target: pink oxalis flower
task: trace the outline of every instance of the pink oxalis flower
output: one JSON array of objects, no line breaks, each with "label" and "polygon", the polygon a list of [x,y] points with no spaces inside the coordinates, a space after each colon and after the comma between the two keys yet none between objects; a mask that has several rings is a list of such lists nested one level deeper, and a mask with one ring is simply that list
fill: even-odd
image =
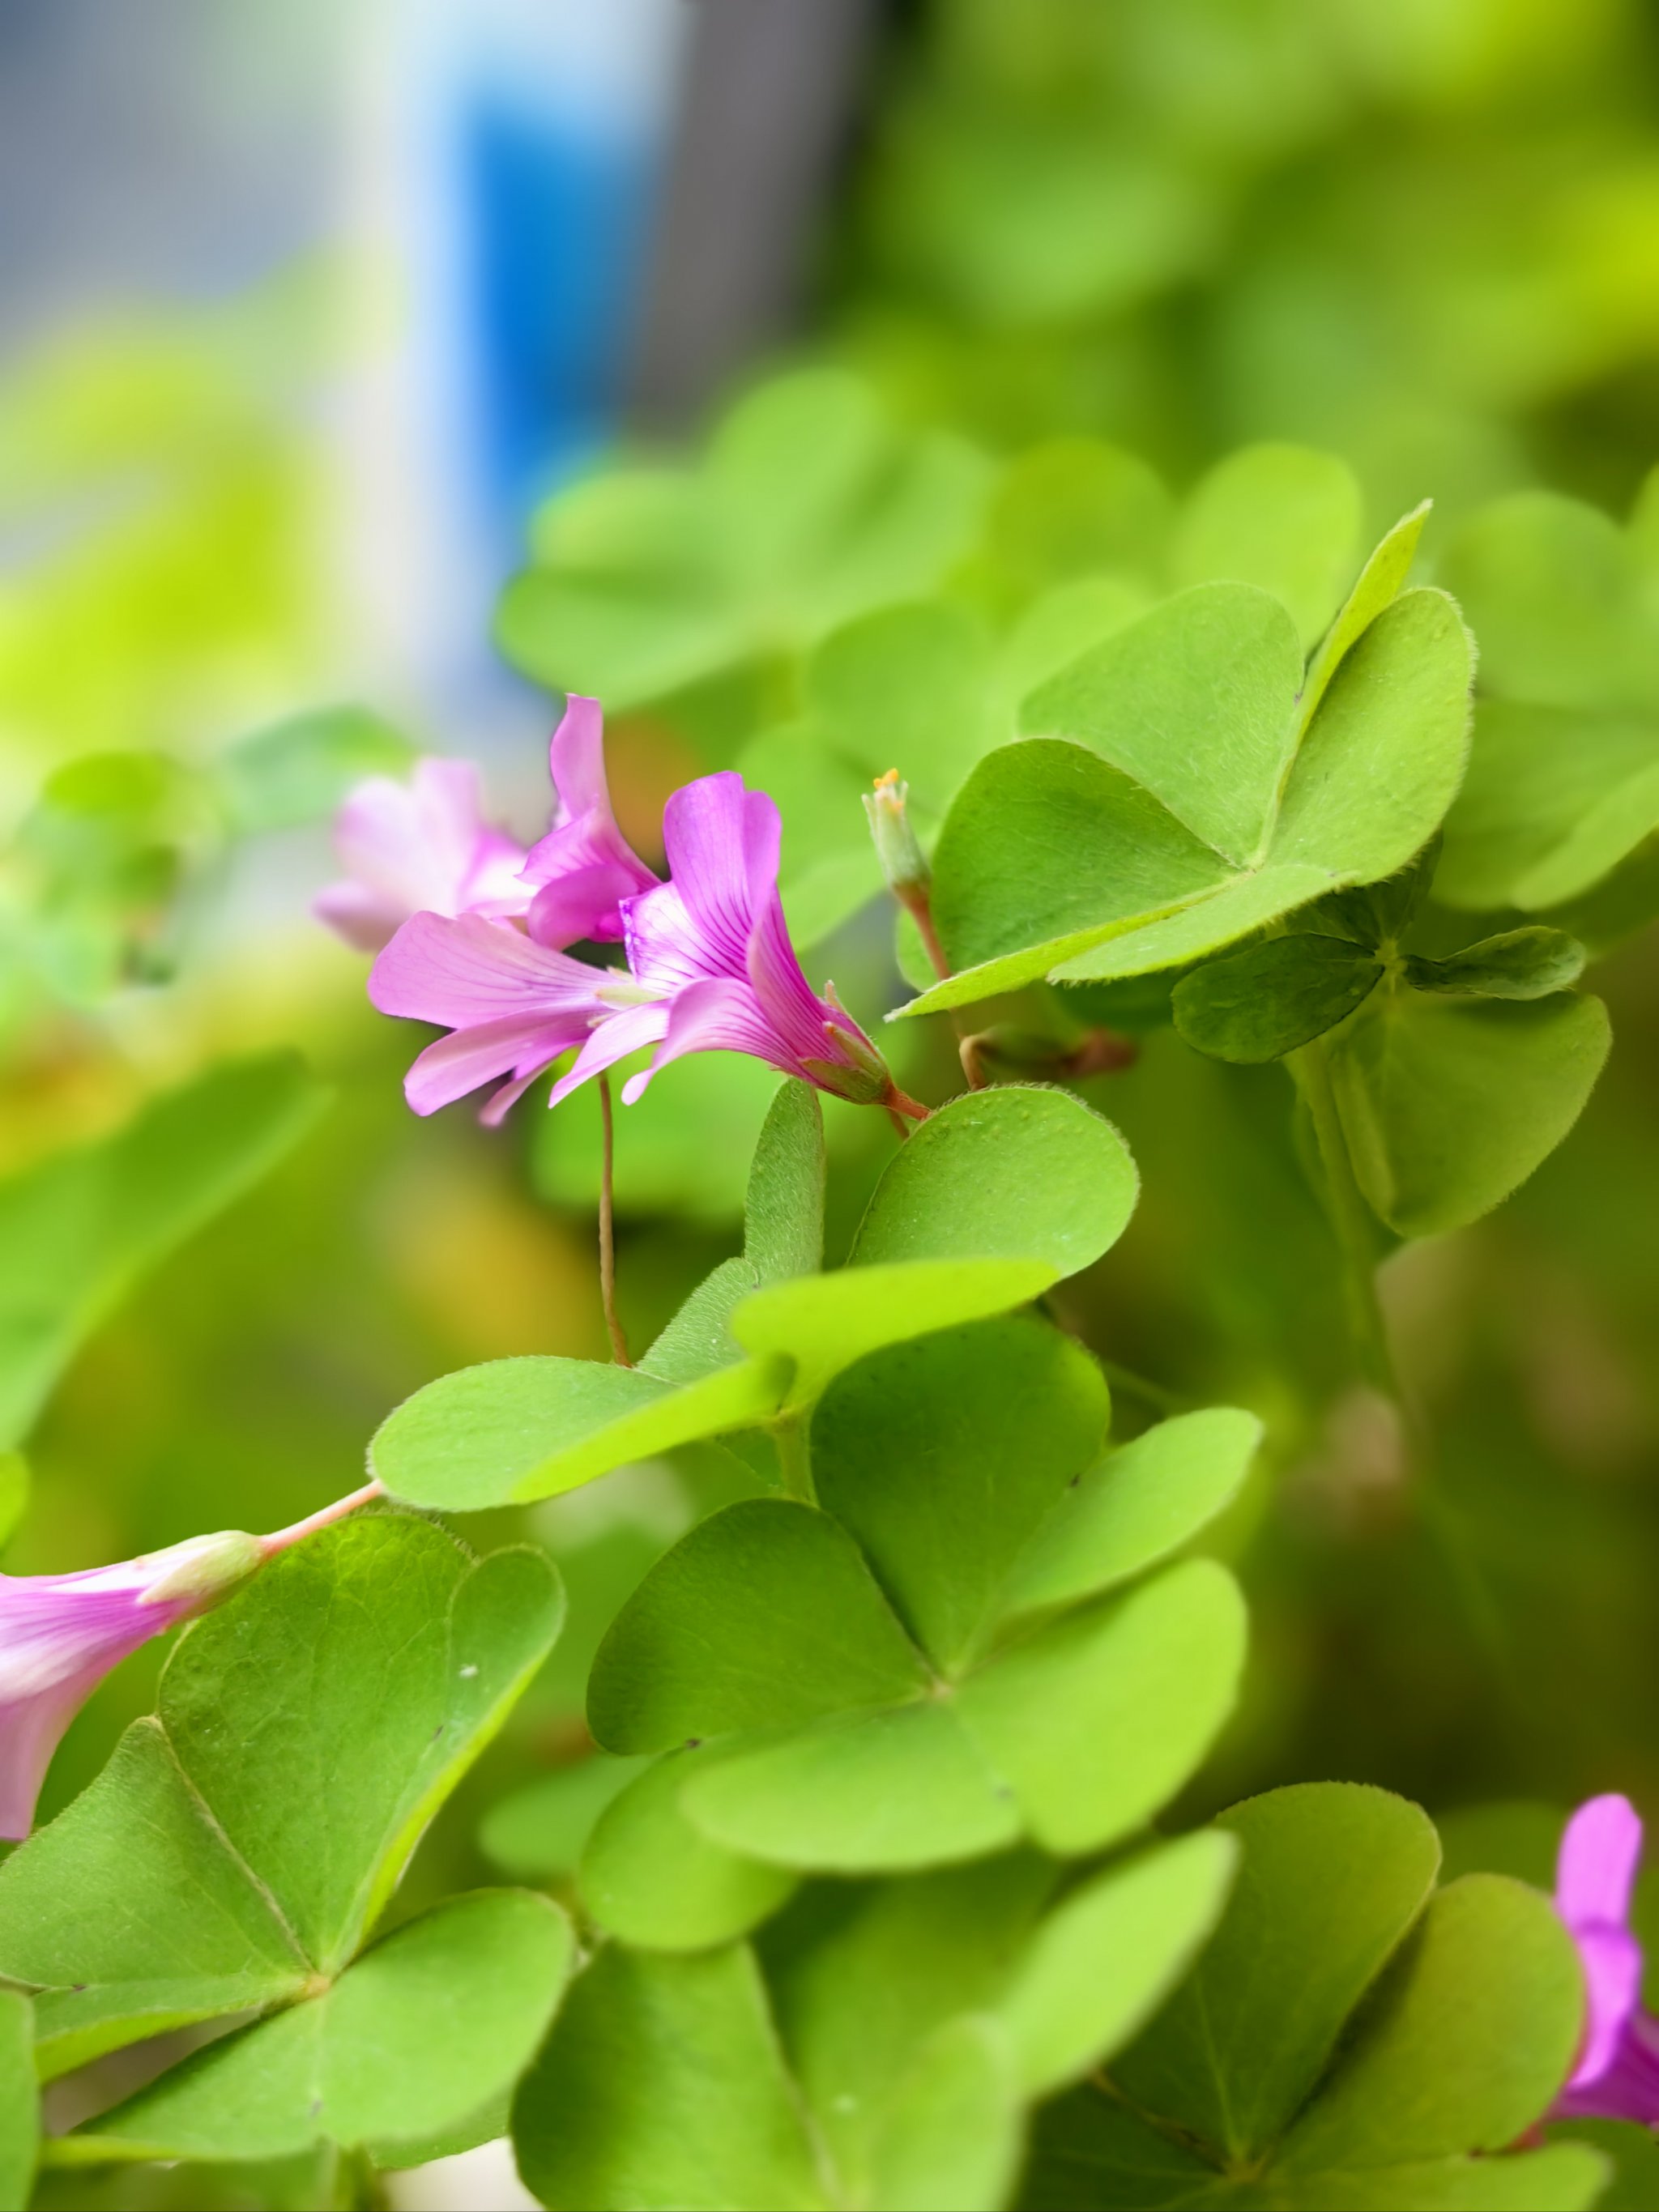
[{"label": "pink oxalis flower", "polygon": [[377,951],[416,911],[511,917],[526,914],[535,893],[521,875],[526,853],[513,838],[483,822],[478,771],[470,761],[428,758],[416,763],[408,784],[381,776],[368,779],[352,790],[336,817],[334,842],[347,877],[320,892],[313,905],[317,917],[359,950]]},{"label": "pink oxalis flower", "polygon": [[0,1575],[0,1836],[11,1840],[27,1836],[46,1769],[69,1723],[104,1676],[141,1644],[214,1602],[259,1564],[266,1551],[260,1539],[235,1531],[189,1540],[164,1551],[111,1566],[60,1575],[21,1577]]},{"label": "pink oxalis flower", "polygon": [[1659,2022],[1640,2005],[1643,1950],[1630,1925],[1631,1894],[1642,1850],[1643,1824],[1627,1798],[1607,1794],[1589,1801],[1574,1814],[1565,1832],[1558,1861],[1555,1905],[1578,1950],[1587,1984],[1588,2013],[1584,2039],[1572,2074],[1553,2107],[1554,2118],[1611,2118],[1659,2127]]},{"label": "pink oxalis flower", "polygon": [[382,1012],[437,1024],[452,1031],[416,1059],[405,1086],[411,1108],[425,1114],[501,1075],[510,1078],[483,1109],[485,1121],[496,1121],[536,1077],[573,1045],[580,1047],[575,1062],[552,1088],[550,1104],[638,1048],[655,1045],[652,1064],[625,1084],[623,1099],[632,1103],[661,1067],[692,1051],[737,1050],[854,1102],[882,1103],[914,1116],[922,1111],[896,1090],[876,1047],[830,993],[820,998],[806,981],[788,936],[777,889],[781,827],[775,804],[727,770],[697,780],[674,793],[665,810],[664,834],[672,879],[620,898],[616,906],[628,967],[592,968],[553,948],[471,918],[416,915],[383,951],[369,977],[369,997]]}]

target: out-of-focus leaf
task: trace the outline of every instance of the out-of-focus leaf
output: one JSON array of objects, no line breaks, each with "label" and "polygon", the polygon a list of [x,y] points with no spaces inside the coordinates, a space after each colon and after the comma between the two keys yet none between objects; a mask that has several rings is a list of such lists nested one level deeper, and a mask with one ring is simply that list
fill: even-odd
[{"label": "out-of-focus leaf", "polygon": [[665,1556],[617,1615],[595,1659],[587,1695],[590,1725],[601,1745],[619,1753],[662,1750],[696,1738],[802,1723],[852,1708],[887,1705],[921,1692],[927,1674],[849,1536],[828,1516],[782,1498],[741,1501],[698,1525]]},{"label": "out-of-focus leaf", "polygon": [[428,1820],[497,1728],[551,1645],[562,1620],[562,1595],[550,1562],[532,1550],[501,1551],[480,1561],[431,1522],[381,1511],[337,1524],[280,1555],[181,1640],[162,1678],[159,1717],[134,1723],[97,1782],[0,1868],[0,1972],[42,1988],[36,2013],[43,2067],[55,2073],[142,2036],[225,2012],[290,2000],[349,1961],[373,1925]]},{"label": "out-of-focus leaf", "polygon": [[423,1388],[392,1413],[370,1441],[369,1464],[391,1494],[414,1504],[457,1512],[526,1502],[578,1486],[622,1464],[765,1419],[775,1411],[789,1383],[790,1364],[773,1358],[751,1358],[706,1374],[682,1388],[646,1370],[555,1356],[525,1356],[459,1370]]},{"label": "out-of-focus leaf", "polygon": [[1076,1601],[1144,1571],[1183,1544],[1222,1511],[1239,1489],[1261,1438],[1261,1425],[1253,1414],[1218,1407],[1168,1419],[1098,1461],[1063,1495],[1021,1552],[1000,1596],[1000,1610],[1006,1616]]},{"label": "out-of-focus leaf", "polygon": [[114,1137],[55,1157],[0,1186],[0,1447],[21,1440],[76,1350],[128,1293],[134,1281],[264,1176],[313,1127],[328,1097],[295,1055],[282,1053],[222,1065],[191,1085],[154,1101]]},{"label": "out-of-focus leaf", "polygon": [[1212,1829],[1149,1851],[1121,1867],[1114,1867],[1066,1896],[1040,1924],[998,2011],[1013,2050],[1022,2086],[1030,2095],[1047,2095],[1103,2064],[1156,2011],[1208,1936],[1222,1911],[1239,1855],[1233,1838]]},{"label": "out-of-focus leaf", "polygon": [[805,699],[827,742],[874,776],[896,767],[924,806],[941,811],[988,744],[1005,734],[990,720],[990,647],[983,629],[965,611],[946,601],[937,600],[882,609],[833,634],[811,656],[805,672]]},{"label": "out-of-focus leaf", "polygon": [[532,565],[507,587],[496,629],[507,656],[538,682],[601,696],[616,710],[659,698],[742,661],[799,649],[857,614],[929,591],[969,544],[988,492],[988,466],[970,447],[944,432],[907,433],[891,422],[867,387],[838,371],[811,370],[775,379],[748,394],[723,420],[702,464],[689,470],[637,469],[603,475],[555,495],[535,518]]},{"label": "out-of-focus leaf", "polygon": [[1171,514],[1168,494],[1146,463],[1121,448],[1091,438],[1056,439],[1030,449],[1010,464],[992,506],[987,534],[993,556],[1018,585],[1033,592],[1080,576],[1110,571],[1152,581],[1159,580]]},{"label": "out-of-focus leaf", "polygon": [[817,2212],[826,2202],[753,1958],[744,1945],[682,1957],[634,1952],[608,1944],[571,1987],[551,2035],[514,2100],[513,2134],[520,2172],[544,2204],[570,2209],[638,2205],[730,2207],[732,2212]]},{"label": "out-of-focus leaf", "polygon": [[1290,611],[1304,649],[1318,640],[1336,612],[1358,559],[1361,504],[1360,488],[1347,465],[1334,455],[1290,444],[1264,444],[1244,447],[1216,465],[1197,486],[1184,508],[1175,537],[1173,562],[1176,583],[1185,586],[1220,579],[1256,586],[1277,597]]},{"label": "out-of-focus leaf", "polygon": [[969,1653],[1017,1551],[1100,1448],[1109,1410],[1107,1389],[1093,1360],[1069,1339],[1036,1318],[1010,1317],[950,1331],[875,1355],[838,1379],[816,1408],[811,1430],[814,1479],[820,1503],[856,1537],[898,1613],[936,1666],[951,1675]]},{"label": "out-of-focus leaf", "polygon": [[[723,1052],[690,1055],[675,1065],[671,1079],[652,1085],[635,1103],[615,1108],[614,1188],[618,1218],[672,1213],[713,1224],[734,1223],[742,1213],[748,1160],[776,1091],[776,1077],[765,1065],[746,1055]],[[586,1085],[561,1103],[557,1112],[540,1114],[532,1139],[532,1172],[538,1193],[556,1204],[590,1209],[597,1205],[601,1177],[602,1141],[598,1087]],[[647,1064],[647,1054],[614,1070],[616,1084]]]},{"label": "out-of-focus leaf", "polygon": [[242,738],[218,757],[215,769],[233,829],[242,834],[282,829],[321,819],[331,813],[355,783],[371,775],[396,776],[409,769],[416,750],[397,729],[368,709],[356,705],[338,705],[292,716]]},{"label": "out-of-focus leaf", "polygon": [[1413,988],[1443,994],[1525,1000],[1538,999],[1571,987],[1584,966],[1584,947],[1561,931],[1534,926],[1485,939],[1444,960],[1407,959],[1406,977]]},{"label": "out-of-focus leaf", "polygon": [[27,1461],[20,1450],[0,1451],[0,1547],[9,1541],[27,1510],[31,1491],[31,1477]]},{"label": "out-of-focus leaf", "polygon": [[1295,933],[1266,941],[1240,953],[1206,963],[1176,982],[1171,1001],[1176,1030],[1194,1048],[1227,1060],[1253,1065],[1279,1058],[1344,1020],[1370,994],[1383,972],[1381,963],[1364,949],[1345,939]]},{"label": "out-of-focus leaf", "polygon": [[1197,1765],[1231,1707],[1244,1655],[1245,1624],[1242,1598],[1230,1575],[1210,1560],[1178,1565],[1128,1595],[1073,1613],[1000,1654],[963,1683],[957,1695],[963,1718],[993,1768],[1009,1782],[1036,1840],[1059,1854],[1097,1849],[1133,1831],[1170,1797]]},{"label": "out-of-focus leaf", "polygon": [[575,1949],[568,1921],[550,1900],[524,1892],[483,1892],[447,1900],[377,1944],[319,1995],[211,2045],[55,2146],[58,2160],[277,2158],[323,2139],[349,2147],[433,2133],[463,2120],[515,2082],[546,2032]]},{"label": "out-of-focus leaf", "polygon": [[857,1265],[951,1259],[1027,1258],[1048,1263],[1057,1277],[1075,1273],[1100,1256],[1123,1233],[1139,1194],[1139,1176],[1127,1146],[1113,1126],[1066,1091],[1009,1085],[957,1096],[917,1127],[886,1167],[859,1230],[851,1256]]},{"label": "out-of-focus leaf", "polygon": [[1560,994],[1529,1003],[1459,999],[1407,989],[1377,992],[1328,1045],[1332,1079],[1356,1177],[1375,1212],[1401,1236],[1424,1236],[1462,1226],[1487,1212],[1535,1170],[1573,1126],[1599,1074],[1610,1045],[1607,1013],[1600,1000]]},{"label": "out-of-focus leaf", "polygon": [[599,1925],[634,1945],[658,1950],[698,1950],[732,1940],[766,1917],[786,1900],[795,1885],[790,1875],[721,1848],[685,1818],[678,1802],[682,1789],[698,1763],[696,1753],[669,1753],[638,1775],[601,1814],[582,1854],[579,1880],[583,1900]]},{"label": "out-of-focus leaf", "polygon": [[817,724],[802,720],[768,731],[747,745],[735,763],[748,787],[766,792],[778,806],[781,825],[780,890],[792,939],[799,950],[809,951],[885,890],[885,883],[861,801],[872,779],[854,761],[835,750]]}]

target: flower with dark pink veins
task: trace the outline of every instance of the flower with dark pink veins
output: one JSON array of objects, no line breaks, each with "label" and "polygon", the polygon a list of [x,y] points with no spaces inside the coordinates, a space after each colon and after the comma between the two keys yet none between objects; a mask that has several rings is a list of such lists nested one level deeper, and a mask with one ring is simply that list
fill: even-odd
[{"label": "flower with dark pink veins", "polygon": [[259,1564],[265,1553],[260,1539],[238,1531],[192,1539],[163,1551],[118,1565],[64,1575],[20,1577],[0,1575],[0,1837],[15,1840],[27,1835],[47,1765],[69,1723],[105,1674],[141,1644],[215,1601]]},{"label": "flower with dark pink veins", "polygon": [[510,1078],[483,1109],[485,1121],[497,1121],[533,1079],[574,1044],[580,1046],[574,1063],[551,1089],[550,1104],[641,1047],[658,1047],[650,1066],[628,1079],[623,1097],[632,1103],[659,1069],[692,1051],[738,1051],[854,1102],[878,1103],[915,1119],[927,1111],[896,1089],[875,1046],[833,996],[812,992],[789,941],[777,889],[781,827],[775,805],[729,770],[700,779],[676,792],[665,811],[665,840],[672,879],[619,902],[628,968],[603,969],[475,918],[416,915],[383,951],[369,976],[369,997],[382,1012],[437,1024],[452,1031],[418,1056],[404,1086],[410,1106],[424,1114],[499,1076]]},{"label": "flower with dark pink veins", "polygon": [[622,902],[656,884],[658,877],[634,852],[617,824],[609,794],[604,762],[602,709],[596,700],[572,693],[550,745],[550,769],[557,802],[550,830],[531,849],[521,872],[534,892],[526,921],[532,938],[552,949],[562,949],[581,939],[614,943],[623,938]]},{"label": "flower with dark pink veins", "polygon": [[385,777],[368,778],[351,791],[336,816],[334,843],[347,876],[319,894],[313,905],[316,916],[360,951],[379,951],[412,915],[422,911],[450,915],[476,914],[505,920],[526,915],[535,893],[521,875],[527,854],[515,839],[483,822],[478,769],[470,761],[430,757],[418,761],[407,784]]},{"label": "flower with dark pink veins", "polygon": [[1607,1794],[1588,1802],[1574,1814],[1565,1830],[1558,1860],[1555,1905],[1577,1948],[1587,1983],[1587,2027],[1574,2069],[1552,2110],[1554,2118],[1610,2118],[1659,2127],[1659,2022],[1639,2003],[1644,1954],[1630,1924],[1630,1901],[1644,1839],[1642,1822],[1626,1797]]}]

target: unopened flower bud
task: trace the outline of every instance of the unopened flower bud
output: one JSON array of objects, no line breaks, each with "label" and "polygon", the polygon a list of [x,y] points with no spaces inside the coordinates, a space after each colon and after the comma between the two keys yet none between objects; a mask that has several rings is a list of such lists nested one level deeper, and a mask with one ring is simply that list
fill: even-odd
[{"label": "unopened flower bud", "polygon": [[245,1532],[231,1530],[198,1536],[135,1562],[135,1567],[153,1569],[155,1577],[142,1591],[138,1601],[142,1605],[204,1606],[220,1597],[262,1563],[264,1553],[260,1540]]},{"label": "unopened flower bud", "polygon": [[911,902],[907,895],[927,890],[931,872],[908,816],[908,785],[901,781],[895,769],[875,780],[873,793],[865,794],[863,800],[878,858],[888,884],[906,905]]}]

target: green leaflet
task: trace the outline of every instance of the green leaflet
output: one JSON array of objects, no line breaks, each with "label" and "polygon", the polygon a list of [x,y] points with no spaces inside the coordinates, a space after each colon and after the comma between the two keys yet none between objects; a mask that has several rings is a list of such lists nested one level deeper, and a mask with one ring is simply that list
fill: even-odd
[{"label": "green leaflet", "polygon": [[1079,1273],[1114,1244],[1127,1225],[1139,1194],[1139,1177],[1127,1147],[1112,1125],[1066,1091],[1012,1085],[954,1097],[916,1128],[886,1168],[855,1237],[850,1260],[859,1265],[927,1259],[1030,1258],[1048,1262],[1060,1277]]},{"label": "green leaflet", "polygon": [[0,1972],[42,1987],[36,2017],[43,2067],[54,2074],[125,2042],[192,2021],[294,1999],[350,1960],[374,1925],[428,1820],[504,1717],[556,1636],[563,1603],[556,1574],[542,1554],[518,1549],[478,1559],[434,1525],[407,1516],[371,1512],[325,1531],[280,1556],[181,1640],[163,1675],[158,1717],[133,1724],[97,1782],[0,1868]]},{"label": "green leaflet", "polygon": [[1362,1003],[1384,974],[1381,963],[1367,948],[1340,938],[1297,933],[1267,940],[1243,952],[1207,963],[1176,983],[1171,1001],[1176,1029],[1187,1042],[1214,1057],[1245,1065],[1275,1060],[1334,1027]]},{"label": "green leaflet", "polygon": [[987,488],[988,466],[967,445],[941,432],[902,432],[855,379],[827,368],[775,379],[738,402],[720,424],[703,459],[693,468],[619,470],[586,481],[550,500],[534,520],[532,566],[509,586],[498,610],[497,635],[509,658],[538,682],[601,696],[613,711],[660,697],[738,663],[802,646],[857,614],[930,589],[965,548],[977,524]]},{"label": "green leaflet", "polygon": [[188,1086],[151,1102],[116,1136],[54,1157],[0,1186],[0,1448],[22,1439],[76,1348],[125,1296],[135,1280],[264,1176],[313,1125],[328,1095],[293,1054],[280,1053],[222,1065]]},{"label": "green leaflet", "polygon": [[283,2157],[320,2140],[386,2148],[395,2164],[399,2139],[431,2136],[463,2122],[517,2080],[547,2030],[575,1949],[568,1921],[549,1899],[508,1890],[451,1898],[371,1948],[319,1995],[210,2045],[54,2147],[59,2163],[111,2158],[249,2160]]},{"label": "green leaflet", "polygon": [[629,1950],[606,1945],[573,1984],[550,2037],[517,2094],[513,2135],[521,2174],[544,2205],[579,2212],[592,2207],[650,2204],[732,2208],[732,2212],[805,2212],[830,2203],[776,2041],[764,1990],[751,1954],[743,1944],[681,1958]]},{"label": "green leaflet", "polygon": [[1601,1001],[1561,993],[1534,1000],[1471,1000],[1407,989],[1376,993],[1329,1044],[1331,1077],[1356,1177],[1378,1217],[1402,1235],[1422,1236],[1462,1225],[1487,1212],[1535,1170],[1573,1126],[1600,1073],[1611,1041]]},{"label": "green leaflet", "polygon": [[907,1014],[965,1003],[1048,974],[1066,981],[1145,973],[1196,958],[1342,884],[1373,881],[1401,868],[1437,829],[1460,781],[1467,744],[1469,643],[1454,604],[1437,591],[1408,591],[1382,610],[1342,658],[1299,744],[1292,715],[1300,673],[1279,603],[1240,585],[1190,590],[1117,634],[1032,696],[1024,718],[1048,744],[999,749],[969,778],[942,829],[935,856],[935,915],[957,974],[911,1003]]},{"label": "green leaflet", "polygon": [[1269,1793],[1222,1816],[1243,1844],[1240,1876],[1217,1931],[1181,1992],[1111,2069],[1114,2098],[1083,2088],[1043,2114],[1027,2190],[1032,2204],[1477,2207],[1588,2206],[1606,2170],[1581,2144],[1506,2154],[1554,2097],[1577,2049],[1583,1999],[1572,1944],[1545,1899],[1502,1877],[1472,1875],[1431,1895],[1439,1850],[1431,1826],[1414,1808],[1372,1789],[1322,1784]]},{"label": "green leaflet", "polygon": [[642,1948],[697,1951],[733,1939],[777,1910],[794,1888],[793,1878],[776,1869],[728,1853],[683,1816],[678,1802],[690,1753],[671,1753],[637,1776],[603,1811],[580,1856],[580,1885],[584,1903],[602,1928]]}]

